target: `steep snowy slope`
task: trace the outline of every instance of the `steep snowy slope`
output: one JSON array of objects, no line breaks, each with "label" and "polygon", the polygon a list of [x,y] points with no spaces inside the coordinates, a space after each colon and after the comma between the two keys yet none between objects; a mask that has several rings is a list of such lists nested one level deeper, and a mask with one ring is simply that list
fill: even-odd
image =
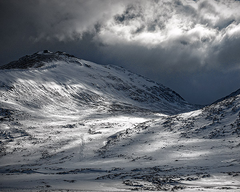
[{"label": "steep snowy slope", "polygon": [[124,109],[131,111],[136,107],[139,108],[148,109],[167,114],[173,114],[194,109],[194,106],[189,104],[185,101],[176,93],[170,89],[156,83],[138,75],[136,75],[122,68],[113,66],[105,66],[99,65],[86,61],[78,59],[73,56],[60,52],[53,53],[48,51],[42,51],[34,54],[30,56],[26,56],[16,61],[2,67],[0,71],[1,79],[0,77],[1,97],[2,105],[11,103],[14,108],[25,107],[27,109],[38,110],[50,113],[56,109],[60,109],[64,107],[70,110],[77,109],[77,106],[101,106],[106,109],[116,111]]},{"label": "steep snowy slope", "polygon": [[199,109],[183,100],[177,93],[165,87],[119,67],[98,65],[61,52],[42,51],[16,61],[2,67],[0,71],[0,161],[0,191],[9,191],[18,189],[35,191],[48,190],[70,191],[79,190],[108,191],[146,190],[221,191],[240,191],[240,159],[239,155],[240,145],[240,97],[237,93],[209,106]]}]

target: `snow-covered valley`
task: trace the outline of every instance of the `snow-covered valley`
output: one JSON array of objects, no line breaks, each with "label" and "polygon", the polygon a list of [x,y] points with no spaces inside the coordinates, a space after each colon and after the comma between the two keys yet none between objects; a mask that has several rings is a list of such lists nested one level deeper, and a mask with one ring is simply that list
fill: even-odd
[{"label": "snow-covered valley", "polygon": [[0,191],[7,191],[114,191],[128,191],[132,190],[153,191],[171,190],[188,191],[240,191],[240,97],[237,93],[209,106],[202,107],[189,104],[171,89],[116,66],[103,66],[79,59],[65,53],[44,51],[22,58],[18,61],[2,67],[0,71],[0,167]]}]

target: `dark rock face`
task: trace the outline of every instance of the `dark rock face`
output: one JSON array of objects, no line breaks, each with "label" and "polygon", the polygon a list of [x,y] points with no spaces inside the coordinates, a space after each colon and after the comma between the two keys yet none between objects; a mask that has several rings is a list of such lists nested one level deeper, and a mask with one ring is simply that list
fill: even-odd
[{"label": "dark rock face", "polygon": [[39,52],[35,53],[32,55],[27,55],[23,57],[16,61],[14,61],[2,66],[0,66],[0,69],[22,69],[35,68],[39,68],[45,65],[43,63],[55,61],[64,60],[65,57],[72,58],[76,58],[72,55],[70,55],[64,52],[62,52],[58,51],[54,53],[48,50],[46,50]]}]

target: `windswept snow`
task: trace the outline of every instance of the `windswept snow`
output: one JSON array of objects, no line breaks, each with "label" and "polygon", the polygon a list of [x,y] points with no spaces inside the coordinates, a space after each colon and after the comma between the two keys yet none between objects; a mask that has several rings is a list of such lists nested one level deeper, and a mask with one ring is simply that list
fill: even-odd
[{"label": "windswept snow", "polygon": [[[134,74],[122,68],[111,66],[103,66],[79,59],[65,53],[59,52],[42,51],[5,66],[0,72],[0,172],[1,176],[0,185],[0,191],[39,191],[43,190],[64,191],[127,191],[132,190],[159,191],[163,190],[198,191],[240,191],[240,158],[239,154],[240,144],[239,138],[240,134],[240,96],[236,94],[212,105],[199,109],[183,100],[177,93],[144,77]],[[26,67],[18,66],[22,64]]]}]

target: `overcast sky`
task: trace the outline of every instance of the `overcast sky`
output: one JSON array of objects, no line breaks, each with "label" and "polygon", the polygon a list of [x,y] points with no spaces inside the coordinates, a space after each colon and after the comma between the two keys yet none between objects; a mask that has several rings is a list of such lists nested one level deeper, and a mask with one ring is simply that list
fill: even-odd
[{"label": "overcast sky", "polygon": [[80,58],[102,64],[120,65],[134,72],[148,77],[171,88],[180,94],[183,98],[192,103],[205,104],[211,103],[220,98],[240,88],[240,1],[233,0],[130,0],[24,0],[0,0],[0,65],[5,64],[27,54],[31,54],[40,50],[47,49],[51,51],[65,51]]}]

